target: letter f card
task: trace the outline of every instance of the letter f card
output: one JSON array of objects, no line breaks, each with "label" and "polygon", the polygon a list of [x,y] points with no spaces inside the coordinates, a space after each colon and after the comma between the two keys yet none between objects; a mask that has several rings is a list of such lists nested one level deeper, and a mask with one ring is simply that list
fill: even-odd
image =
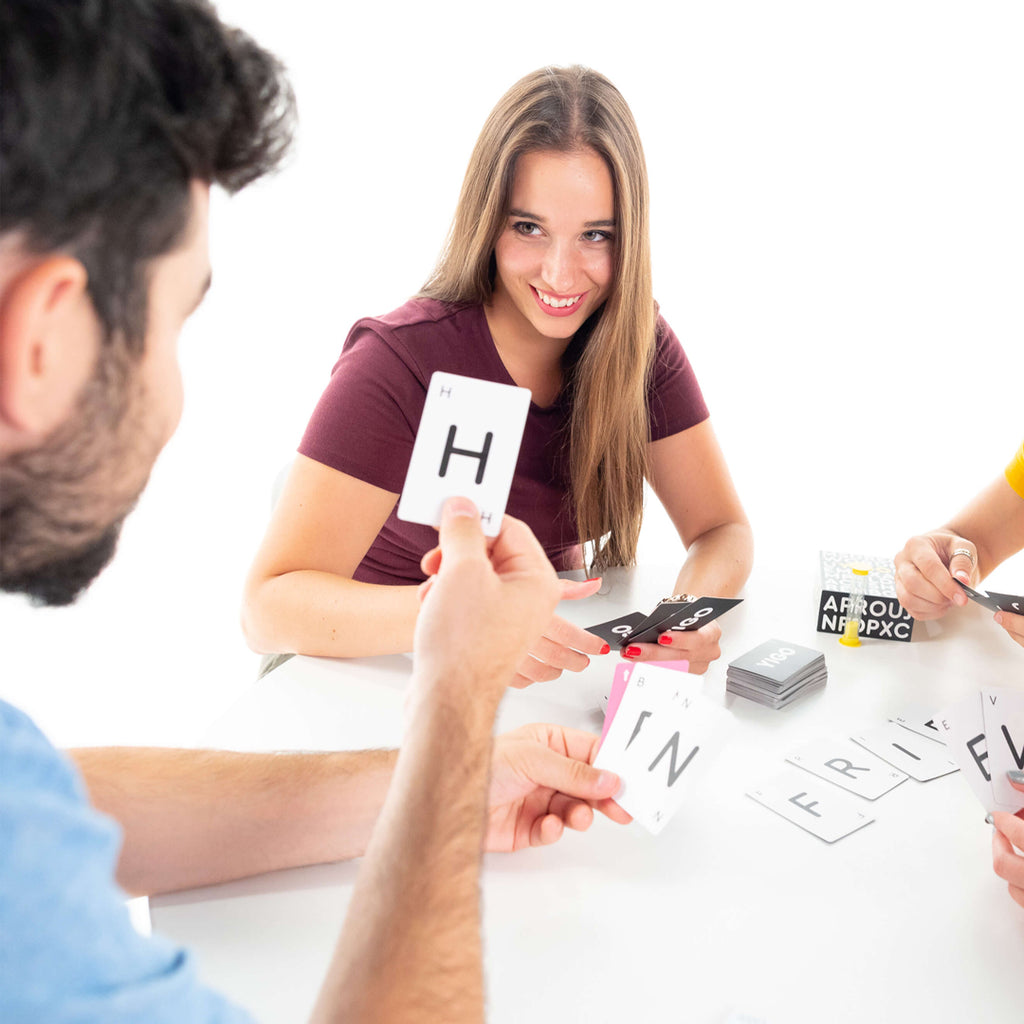
[{"label": "letter f card", "polygon": [[507,503],[531,399],[529,389],[442,372],[432,374],[397,513],[401,520],[439,527],[444,501],[456,495],[472,499],[480,511],[484,534],[497,536]]}]

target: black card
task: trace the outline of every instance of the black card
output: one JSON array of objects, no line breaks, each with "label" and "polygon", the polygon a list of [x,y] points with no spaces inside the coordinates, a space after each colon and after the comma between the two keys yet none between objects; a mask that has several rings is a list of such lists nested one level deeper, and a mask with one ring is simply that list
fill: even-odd
[{"label": "black card", "polygon": [[995,602],[1000,610],[1017,614],[1024,614],[1024,597],[998,593],[989,591],[987,596]]},{"label": "black card", "polygon": [[599,624],[586,627],[587,631],[599,636],[611,645],[619,645],[624,639],[630,635],[638,623],[642,622],[647,617],[644,612],[636,611],[622,617],[606,621]]},{"label": "black card", "polygon": [[980,604],[994,612],[1001,610],[999,605],[993,596],[973,589],[955,577],[955,581],[967,595],[970,599]]},{"label": "black card", "polygon": [[655,642],[661,634],[669,630],[688,631],[698,629],[741,602],[742,599],[734,599],[710,597],[700,597],[693,601],[685,602],[666,601],[658,605],[652,614],[635,626],[632,633],[622,639],[619,644]]}]

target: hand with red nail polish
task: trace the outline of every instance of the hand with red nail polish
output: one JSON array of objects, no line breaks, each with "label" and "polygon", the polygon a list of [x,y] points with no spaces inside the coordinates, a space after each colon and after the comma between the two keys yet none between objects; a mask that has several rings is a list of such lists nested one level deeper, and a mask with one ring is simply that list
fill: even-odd
[{"label": "hand with red nail polish", "polygon": [[721,656],[720,640],[722,635],[718,622],[711,622],[697,630],[687,631],[670,630],[660,635],[656,643],[632,644],[622,655],[632,661],[673,661],[684,660],[689,662],[689,673],[703,674],[714,660]]}]

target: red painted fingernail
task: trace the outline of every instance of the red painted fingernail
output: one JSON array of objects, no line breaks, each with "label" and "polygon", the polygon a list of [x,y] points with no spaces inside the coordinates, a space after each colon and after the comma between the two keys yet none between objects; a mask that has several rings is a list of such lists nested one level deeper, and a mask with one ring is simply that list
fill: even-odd
[{"label": "red painted fingernail", "polygon": [[611,649],[609,643],[604,643],[599,653],[600,655],[604,655],[609,653]]},{"label": "red painted fingernail", "polygon": [[664,646],[671,646],[672,642],[672,638],[667,635],[661,635],[658,639],[658,643]]},{"label": "red painted fingernail", "polygon": [[631,646],[626,649],[623,656],[628,658],[635,657],[639,656],[642,652],[640,648],[636,646]]},{"label": "red painted fingernail", "polygon": [[598,581],[602,579],[602,577],[598,576],[599,577],[594,577],[586,578],[584,582],[589,582]]}]

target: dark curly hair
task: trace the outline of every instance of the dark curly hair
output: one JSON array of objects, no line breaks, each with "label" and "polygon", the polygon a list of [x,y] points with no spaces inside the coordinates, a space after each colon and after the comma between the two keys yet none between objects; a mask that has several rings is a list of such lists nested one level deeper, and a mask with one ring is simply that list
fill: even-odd
[{"label": "dark curly hair", "polygon": [[278,165],[291,141],[295,101],[279,61],[242,32],[224,25],[206,0],[4,0],[0,6],[0,211],[3,234],[19,232],[27,249],[39,252],[64,251],[81,261],[88,273],[90,296],[109,339],[121,338],[131,353],[141,354],[146,320],[147,268],[151,260],[173,249],[189,220],[189,180],[197,179],[236,191]]},{"label": "dark curly hair", "polygon": [[31,254],[65,253],[81,261],[88,274],[88,290],[106,337],[92,378],[84,388],[75,413],[38,447],[12,453],[0,466],[0,587],[51,604],[68,604],[104,566],[114,551],[121,523],[145,482],[110,469],[139,461],[138,386],[132,375],[144,351],[151,264],[182,241],[192,213],[190,182],[200,180],[236,191],[278,165],[291,141],[295,102],[280,63],[241,32],[223,25],[206,0],[0,0],[0,238]]}]

